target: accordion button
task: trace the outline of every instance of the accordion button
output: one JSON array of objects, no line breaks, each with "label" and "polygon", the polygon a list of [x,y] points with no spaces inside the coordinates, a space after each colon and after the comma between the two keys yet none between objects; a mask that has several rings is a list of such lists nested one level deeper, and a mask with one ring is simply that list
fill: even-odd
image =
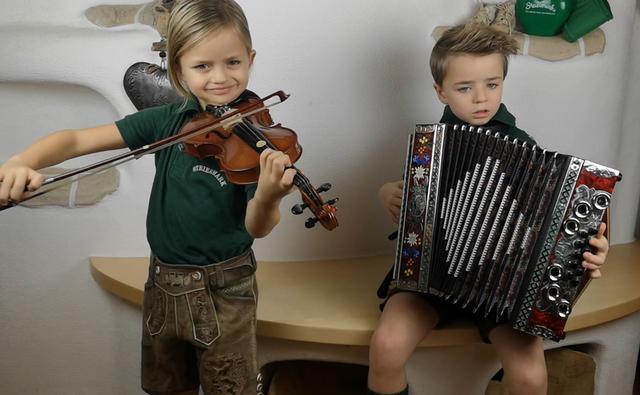
[{"label": "accordion button", "polygon": [[609,206],[610,202],[610,195],[604,192],[601,193],[597,194],[593,197],[593,199],[594,205],[597,209],[602,210],[606,209]]},{"label": "accordion button", "polygon": [[558,303],[557,308],[557,312],[558,314],[561,318],[565,318],[570,314],[571,310],[571,306],[569,302],[565,299],[563,299]]}]

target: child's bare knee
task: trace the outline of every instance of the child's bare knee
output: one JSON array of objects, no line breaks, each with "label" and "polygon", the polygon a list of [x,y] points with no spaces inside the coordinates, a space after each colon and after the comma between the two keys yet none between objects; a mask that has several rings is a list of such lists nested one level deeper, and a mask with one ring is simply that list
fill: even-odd
[{"label": "child's bare knee", "polygon": [[510,372],[507,377],[507,381],[510,393],[517,394],[546,394],[547,384],[547,372],[544,364],[531,364],[527,366],[522,365],[518,368]]},{"label": "child's bare knee", "polygon": [[388,369],[393,369],[401,367],[406,363],[406,359],[405,355],[410,355],[412,352],[404,352],[408,347],[405,340],[402,336],[380,329],[373,333],[370,345],[370,365],[375,368]]}]

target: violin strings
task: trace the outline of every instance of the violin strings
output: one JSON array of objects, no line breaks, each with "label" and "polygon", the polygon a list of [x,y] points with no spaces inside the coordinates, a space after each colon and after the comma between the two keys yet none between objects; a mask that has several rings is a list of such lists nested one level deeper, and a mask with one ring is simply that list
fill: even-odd
[{"label": "violin strings", "polygon": [[[266,136],[265,136],[256,128],[244,119],[236,125],[246,137],[251,137],[255,140],[250,143],[254,146],[259,141],[265,141],[268,147],[274,150],[278,150],[278,148],[274,146]],[[309,181],[307,177],[298,172],[297,171],[294,177],[294,183],[297,177],[298,182],[296,186],[307,191],[307,196],[308,194],[317,206],[322,206],[322,202],[317,195],[315,190]],[[313,191],[315,193],[309,193],[309,191]]]}]

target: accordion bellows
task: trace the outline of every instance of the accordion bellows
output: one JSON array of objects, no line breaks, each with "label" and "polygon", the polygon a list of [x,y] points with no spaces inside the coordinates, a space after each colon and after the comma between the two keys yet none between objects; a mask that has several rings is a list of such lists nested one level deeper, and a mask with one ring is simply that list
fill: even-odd
[{"label": "accordion bellows", "polygon": [[409,137],[407,161],[405,168],[403,197],[393,278],[398,288],[436,295],[473,312],[502,321],[510,321],[514,328],[539,336],[557,341],[564,338],[564,327],[575,301],[588,282],[589,274],[581,265],[583,253],[589,250],[588,239],[595,234],[610,202],[614,186],[622,177],[619,171],[575,157],[541,149],[489,130],[467,126],[440,124],[416,125],[416,131]]}]

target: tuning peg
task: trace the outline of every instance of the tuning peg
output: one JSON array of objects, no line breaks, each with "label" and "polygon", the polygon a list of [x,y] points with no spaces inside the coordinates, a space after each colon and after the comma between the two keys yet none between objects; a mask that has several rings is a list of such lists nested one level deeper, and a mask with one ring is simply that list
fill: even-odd
[{"label": "tuning peg", "polygon": [[304,209],[308,207],[308,205],[304,203],[299,203],[301,204],[296,204],[291,208],[291,212],[295,215],[299,215],[302,214]]},{"label": "tuning peg", "polygon": [[332,185],[329,183],[324,183],[320,185],[316,190],[317,193],[322,193],[327,191],[331,189]]},{"label": "tuning peg", "polygon": [[318,221],[318,219],[316,218],[310,217],[312,218],[308,218],[305,222],[305,227],[308,228],[313,228]]},{"label": "tuning peg", "polygon": [[331,206],[335,204],[337,201],[338,203],[339,198],[334,198],[332,199],[327,201],[326,204],[331,205]]}]

